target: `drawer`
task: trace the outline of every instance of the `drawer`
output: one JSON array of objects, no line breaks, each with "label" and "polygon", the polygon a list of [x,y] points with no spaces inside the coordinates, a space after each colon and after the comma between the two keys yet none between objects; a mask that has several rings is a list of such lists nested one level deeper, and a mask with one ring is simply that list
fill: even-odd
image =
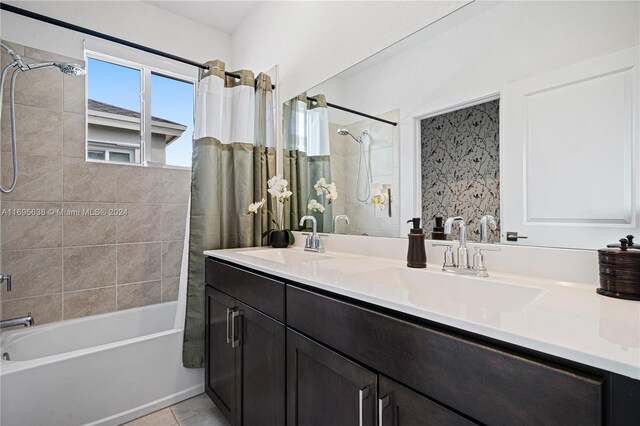
[{"label": "drawer", "polygon": [[594,378],[482,344],[477,342],[406,321],[350,303],[291,286],[287,286],[287,317],[289,326],[430,397],[483,423],[492,424],[534,424],[593,425],[602,424],[603,380]]},{"label": "drawer", "polygon": [[215,288],[254,308],[284,323],[285,313],[285,287],[284,283],[232,266],[219,262],[211,258],[205,258],[205,280],[206,284]]}]

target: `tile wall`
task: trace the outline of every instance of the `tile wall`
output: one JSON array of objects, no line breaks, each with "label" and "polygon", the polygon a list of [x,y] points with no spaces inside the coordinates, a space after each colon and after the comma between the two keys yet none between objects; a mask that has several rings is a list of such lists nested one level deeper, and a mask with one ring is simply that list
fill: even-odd
[{"label": "tile wall", "polygon": [[[19,180],[14,193],[0,195],[1,272],[13,275],[13,291],[7,292],[5,287],[0,293],[2,319],[33,313],[36,324],[41,324],[168,301],[177,299],[190,181],[190,170],[91,163],[85,162],[85,77],[67,76],[55,69],[44,69],[18,75],[15,97],[18,146]],[[8,95],[3,101],[1,144],[2,181],[6,186],[11,178],[11,166]],[[27,62],[57,60],[79,62],[36,49],[9,43]],[[17,216],[11,213],[22,209],[41,212],[36,216]],[[2,66],[9,62],[3,51]],[[91,209],[95,215],[86,214]]]},{"label": "tile wall", "polygon": [[[349,228],[341,221],[338,226],[338,233],[364,234],[387,237],[396,237],[401,235],[404,230],[399,217],[400,205],[399,176],[399,128],[381,122],[365,119],[347,125],[330,123],[330,140],[332,181],[338,186],[339,197],[333,204],[333,215],[346,214],[349,218],[351,223]],[[370,135],[367,156],[373,181],[391,185],[392,195],[391,218],[387,209],[381,211],[369,203],[358,201],[355,192],[359,155],[359,145],[349,136],[337,135],[338,128],[346,128],[357,137],[365,129]],[[395,122],[399,122],[399,111],[395,110],[378,116]],[[366,182],[363,169],[361,179]]]}]

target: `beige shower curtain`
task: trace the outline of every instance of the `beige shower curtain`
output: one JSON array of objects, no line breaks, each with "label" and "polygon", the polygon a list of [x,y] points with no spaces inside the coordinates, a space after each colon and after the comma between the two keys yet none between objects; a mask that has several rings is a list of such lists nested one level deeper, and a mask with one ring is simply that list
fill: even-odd
[{"label": "beige shower curtain", "polygon": [[275,121],[272,87],[270,77],[262,73],[254,81],[254,73],[244,70],[233,72],[238,78],[225,76],[225,63],[217,60],[206,63],[210,69],[202,71],[198,87],[194,130],[189,247],[189,264],[183,352],[183,366],[190,368],[199,368],[204,366],[204,250],[253,246],[263,245],[262,235],[268,228],[267,218],[259,215],[246,215],[249,203],[265,198],[269,201],[266,182],[269,177],[276,174]]},{"label": "beige shower curtain", "polygon": [[292,229],[298,229],[299,220],[303,215],[311,214],[316,217],[319,231],[324,232],[331,232],[331,206],[327,204],[324,214],[315,212],[309,212],[307,208],[307,200],[310,191],[319,178],[324,177],[327,182],[331,182],[328,115],[326,96],[320,94],[308,97],[304,93],[297,97],[285,102],[283,111],[284,131],[284,148],[283,152],[284,166],[284,177],[289,183],[289,187],[293,194],[288,205],[285,205],[285,227]]}]

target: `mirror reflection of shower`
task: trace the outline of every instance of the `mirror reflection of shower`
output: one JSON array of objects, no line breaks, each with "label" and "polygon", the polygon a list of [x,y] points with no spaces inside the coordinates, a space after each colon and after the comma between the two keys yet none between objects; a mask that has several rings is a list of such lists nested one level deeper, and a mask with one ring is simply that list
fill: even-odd
[{"label": "mirror reflection of shower", "polygon": [[[359,155],[358,168],[355,187],[355,195],[359,202],[367,202],[371,195],[371,186],[372,180],[371,173],[366,156],[366,151],[363,139],[370,136],[368,130],[363,130],[358,137],[355,136],[345,128],[337,129],[337,134],[344,136],[348,135],[356,141],[359,145]],[[363,182],[363,177],[367,179]],[[362,173],[364,168],[364,177]]]},{"label": "mirror reflection of shower", "polygon": [[[65,74],[70,75],[83,75],[87,72],[82,66],[75,64],[60,62],[46,62],[25,64],[20,56],[4,44],[0,43],[0,48],[6,51],[11,58],[11,62],[3,68],[0,78],[0,98],[4,93],[4,87],[5,79],[9,71],[13,70],[11,74],[9,91],[10,115],[11,141],[12,156],[13,176],[11,185],[5,188],[0,185],[0,192],[5,193],[9,193],[13,191],[16,185],[18,176],[17,151],[15,117],[15,83],[18,73],[47,68],[55,67]],[[2,115],[2,103],[0,103],[0,122]]]}]

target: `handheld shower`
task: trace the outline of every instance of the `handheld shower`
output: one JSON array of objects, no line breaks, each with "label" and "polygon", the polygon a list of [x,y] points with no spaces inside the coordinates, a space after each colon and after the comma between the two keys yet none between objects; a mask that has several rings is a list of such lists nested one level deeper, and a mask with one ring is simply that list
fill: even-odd
[{"label": "handheld shower", "polygon": [[[363,141],[363,137],[369,136],[369,132],[367,130],[363,130],[358,137],[354,136],[350,131],[344,128],[336,130],[338,134],[344,136],[348,135],[356,141],[359,145],[359,155],[358,170],[356,179],[355,192],[356,198],[361,202],[366,202],[369,198],[371,194],[371,172],[367,160]],[[364,166],[367,179],[365,186],[366,193],[363,198],[360,196],[362,163],[364,163]]]},{"label": "handheld shower", "polygon": [[[10,102],[10,117],[11,137],[13,176],[11,185],[5,188],[0,185],[0,192],[5,193],[9,193],[13,191],[16,185],[18,176],[17,150],[16,137],[15,114],[15,82],[19,72],[24,72],[51,67],[56,67],[62,72],[68,75],[82,75],[86,74],[86,70],[80,65],[62,62],[46,62],[29,64],[25,64],[20,56],[4,44],[0,43],[0,48],[5,50],[10,56],[12,61],[8,65],[4,67],[0,76],[0,97],[3,96],[5,79],[10,70],[13,69],[10,80],[10,94],[9,98]],[[0,103],[0,122],[2,115],[2,103]]]}]

